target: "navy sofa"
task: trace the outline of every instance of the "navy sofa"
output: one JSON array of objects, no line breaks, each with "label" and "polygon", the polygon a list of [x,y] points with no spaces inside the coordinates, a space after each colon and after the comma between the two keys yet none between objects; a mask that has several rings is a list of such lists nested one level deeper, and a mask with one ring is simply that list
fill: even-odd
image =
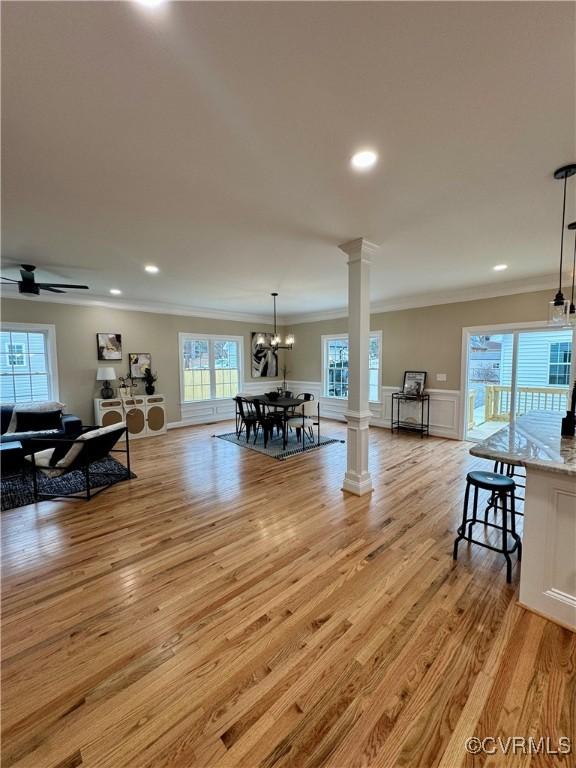
[{"label": "navy sofa", "polygon": [[[30,453],[32,449],[31,441],[36,438],[53,439],[55,444],[61,438],[75,439],[82,431],[82,423],[79,417],[67,414],[61,414],[55,427],[53,412],[48,412],[45,421],[42,417],[42,411],[34,411],[36,424],[33,431],[14,432],[10,433],[6,432],[12,418],[14,408],[14,404],[2,404],[0,408],[0,440],[1,444],[17,441],[21,443],[25,453]],[[48,444],[44,443],[34,447],[34,450],[41,450],[47,448]]]}]

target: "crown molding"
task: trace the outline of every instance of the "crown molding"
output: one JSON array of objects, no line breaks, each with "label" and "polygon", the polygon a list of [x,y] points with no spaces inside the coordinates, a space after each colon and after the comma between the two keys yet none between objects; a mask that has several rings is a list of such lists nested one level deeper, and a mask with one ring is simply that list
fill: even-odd
[{"label": "crown molding", "polygon": [[128,302],[93,296],[28,296],[17,293],[13,294],[6,292],[5,287],[2,292],[2,299],[12,299],[44,303],[113,309],[119,311],[131,311],[157,314],[172,315],[224,320],[272,325],[273,321],[271,315],[261,315],[179,305],[170,305],[157,302],[150,303]]},{"label": "crown molding", "polygon": [[[371,304],[370,314],[376,314],[444,304],[458,303],[546,290],[557,286],[557,275],[551,274],[537,278],[531,278],[511,282],[458,289],[448,292],[440,292],[407,296],[396,299],[391,299]],[[336,309],[309,313],[302,313],[284,316],[280,319],[283,325],[295,325],[304,323],[343,318],[348,316],[347,306]]]},{"label": "crown molding", "polygon": [[[224,320],[272,325],[271,315],[263,315],[180,305],[172,305],[159,302],[130,302],[95,296],[57,295],[51,296],[43,295],[39,297],[22,295],[3,285],[1,298],[89,307],[97,307],[117,310]],[[485,285],[453,290],[449,292],[440,292],[407,296],[371,304],[370,313],[375,314],[438,305],[471,301],[550,289],[556,287],[557,275],[550,274],[536,278],[529,278],[512,282]],[[306,313],[297,313],[278,316],[279,326],[286,326],[348,317],[348,307],[340,307],[328,310]]]}]

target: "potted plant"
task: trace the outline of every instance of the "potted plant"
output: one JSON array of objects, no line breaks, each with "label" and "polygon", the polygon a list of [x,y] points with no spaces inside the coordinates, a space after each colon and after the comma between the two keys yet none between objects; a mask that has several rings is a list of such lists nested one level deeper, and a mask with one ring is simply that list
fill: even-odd
[{"label": "potted plant", "polygon": [[154,384],[157,380],[157,374],[152,372],[150,368],[144,368],[144,377],[145,391],[147,395],[153,395],[155,392],[155,388]]}]

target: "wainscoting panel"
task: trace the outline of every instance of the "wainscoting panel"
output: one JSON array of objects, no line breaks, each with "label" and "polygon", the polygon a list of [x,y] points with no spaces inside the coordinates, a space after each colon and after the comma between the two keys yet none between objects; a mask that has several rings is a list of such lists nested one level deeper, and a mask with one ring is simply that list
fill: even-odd
[{"label": "wainscoting panel", "polygon": [[[460,439],[459,430],[459,421],[461,402],[460,392],[455,390],[430,389],[430,434],[437,436],[455,439]],[[235,403],[231,400],[216,400],[185,404],[181,406],[182,421],[169,424],[168,429],[189,425],[210,423],[235,418]],[[321,416],[344,422],[347,408],[347,400],[321,397],[321,382],[288,380],[286,385],[295,395],[306,392],[312,393],[316,400],[320,400]],[[390,429],[391,417],[392,394],[398,388],[390,387],[381,387],[381,403],[370,403],[370,410],[372,414],[371,425]],[[280,385],[280,381],[253,380],[243,383],[242,394],[253,395],[276,389]],[[403,418],[417,420],[419,416],[419,404],[403,404]]]},{"label": "wainscoting panel", "polygon": [[[455,390],[429,389],[430,398],[430,433],[437,436],[455,439],[459,439],[460,392]],[[287,383],[290,389],[296,394],[303,392],[311,392],[320,402],[322,416],[345,422],[345,412],[347,408],[347,400],[321,397],[321,383],[308,381],[291,381]],[[390,429],[391,419],[392,393],[399,390],[394,387],[381,387],[381,403],[370,403],[370,409],[372,413],[371,425]],[[420,418],[416,410],[419,406],[415,404],[407,404],[403,413],[407,420]]]},{"label": "wainscoting panel", "polygon": [[[430,394],[430,433],[437,436],[455,439],[459,439],[460,392],[455,390],[430,389],[426,391]],[[399,390],[393,387],[382,387],[382,421],[374,425],[390,428],[392,413],[392,393]],[[402,417],[409,421],[411,420],[418,421],[420,417],[420,403],[405,403],[401,405]]]},{"label": "wainscoting panel", "polygon": [[[200,424],[206,424],[235,418],[235,404],[231,398],[227,399],[210,400],[181,404],[181,420],[177,422],[168,423],[168,429]],[[274,390],[281,385],[281,380],[256,379],[243,383],[241,393],[245,395],[253,395]]]}]

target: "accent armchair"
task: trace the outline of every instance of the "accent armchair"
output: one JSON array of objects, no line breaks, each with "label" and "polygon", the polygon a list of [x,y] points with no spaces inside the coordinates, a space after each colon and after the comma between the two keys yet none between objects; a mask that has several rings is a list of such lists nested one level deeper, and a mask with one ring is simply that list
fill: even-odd
[{"label": "accent armchair", "polygon": [[[90,486],[91,478],[104,473],[89,471],[92,464],[106,458],[113,452],[126,454],[126,468],[121,464],[121,469],[116,473],[107,472],[105,476],[109,478],[113,475],[121,479],[130,479],[131,475],[128,433],[124,422],[100,428],[92,427],[84,428],[83,433],[75,439],[60,438],[56,447],[48,447],[43,450],[41,444],[49,443],[53,446],[53,441],[40,439],[31,440],[32,453],[25,458],[32,466],[34,496],[35,500],[66,497],[66,494],[43,493],[39,489],[39,476],[58,478],[76,470],[81,470],[84,475],[86,487],[86,495],[81,497],[71,493],[68,497],[90,499],[108,488],[110,484],[105,485],[94,492]],[[125,449],[114,447],[125,434]]]}]

